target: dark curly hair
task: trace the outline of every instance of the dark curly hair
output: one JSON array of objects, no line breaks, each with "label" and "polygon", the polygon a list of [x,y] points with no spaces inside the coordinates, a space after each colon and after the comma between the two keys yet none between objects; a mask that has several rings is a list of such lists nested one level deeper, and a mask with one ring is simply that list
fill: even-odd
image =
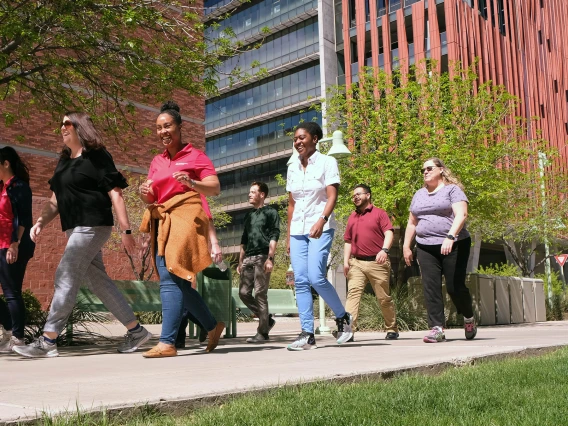
[{"label": "dark curly hair", "polygon": [[180,113],[180,108],[177,103],[171,100],[166,102],[161,106],[160,110],[160,114],[166,113],[167,114],[171,116],[178,125],[182,123],[182,119]]},{"label": "dark curly hair", "polygon": [[319,124],[316,123],[312,121],[306,121],[297,125],[296,129],[294,130],[302,129],[306,130],[312,137],[317,137],[318,141],[322,139],[323,139],[323,132]]}]

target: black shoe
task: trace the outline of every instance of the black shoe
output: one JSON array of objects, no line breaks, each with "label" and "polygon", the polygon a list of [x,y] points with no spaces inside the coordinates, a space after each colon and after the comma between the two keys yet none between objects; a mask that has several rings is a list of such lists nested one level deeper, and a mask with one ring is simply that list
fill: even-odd
[{"label": "black shoe", "polygon": [[273,315],[271,314],[269,314],[269,319],[268,324],[269,322],[268,328],[268,332],[270,332],[273,327],[274,327],[276,322],[273,318]]},{"label": "black shoe", "polygon": [[185,339],[182,341],[176,341],[175,344],[175,348],[179,349],[181,348],[185,348]]},{"label": "black shoe", "polygon": [[387,332],[385,339],[386,340],[394,340],[398,339],[399,335],[399,333],[397,332]]},{"label": "black shoe", "polygon": [[246,340],[247,343],[262,343],[267,342],[269,341],[269,337],[268,334],[265,334],[257,333],[255,336],[247,339]]}]

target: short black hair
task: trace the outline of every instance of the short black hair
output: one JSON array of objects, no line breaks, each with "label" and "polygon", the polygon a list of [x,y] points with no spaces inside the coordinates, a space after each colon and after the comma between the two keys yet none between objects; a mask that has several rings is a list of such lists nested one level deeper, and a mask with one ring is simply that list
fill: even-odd
[{"label": "short black hair", "polygon": [[268,195],[269,191],[268,187],[266,183],[256,181],[252,183],[251,186],[257,186],[259,189],[259,191],[265,194],[265,199]]},{"label": "short black hair", "polygon": [[299,129],[303,129],[307,131],[312,137],[317,137],[318,142],[319,141],[324,138],[323,137],[323,132],[319,124],[315,122],[311,121],[306,121],[297,125],[295,131]]},{"label": "short black hair", "polygon": [[356,188],[361,188],[365,190],[365,192],[370,194],[371,196],[372,194],[371,188],[368,185],[361,183],[354,186],[353,190],[358,189]]}]

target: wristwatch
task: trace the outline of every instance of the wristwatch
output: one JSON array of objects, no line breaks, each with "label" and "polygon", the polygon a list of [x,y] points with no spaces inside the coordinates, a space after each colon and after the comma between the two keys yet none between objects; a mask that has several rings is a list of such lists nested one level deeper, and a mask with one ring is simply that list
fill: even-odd
[{"label": "wristwatch", "polygon": [[268,256],[268,260],[271,260],[269,261],[274,262],[274,257],[270,256]]},{"label": "wristwatch", "polygon": [[322,215],[321,218],[326,222],[328,222],[328,216]]},{"label": "wristwatch", "polygon": [[385,247],[384,246],[381,250],[388,254],[389,254],[389,249]]},{"label": "wristwatch", "polygon": [[122,235],[123,234],[129,235],[132,234],[132,230],[130,229],[125,230],[121,231]]},{"label": "wristwatch", "polygon": [[457,239],[457,237],[452,235],[453,234],[449,234],[445,237],[448,239],[452,239],[450,240],[456,241]]}]

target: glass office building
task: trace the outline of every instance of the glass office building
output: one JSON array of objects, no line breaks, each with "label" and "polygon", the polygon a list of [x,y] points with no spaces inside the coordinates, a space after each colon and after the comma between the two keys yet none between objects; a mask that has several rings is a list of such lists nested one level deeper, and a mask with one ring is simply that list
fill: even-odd
[{"label": "glass office building", "polygon": [[[217,22],[218,26],[211,27],[206,31],[208,38],[214,38],[230,27],[238,39],[246,46],[253,46],[261,41],[260,47],[248,50],[238,56],[227,59],[220,67],[219,95],[206,100],[206,152],[214,163],[221,183],[221,194],[218,200],[232,217],[233,223],[218,233],[225,253],[238,253],[243,220],[250,207],[248,203],[248,193],[251,183],[256,180],[267,182],[269,189],[269,200],[285,193],[285,189],[276,182],[275,175],[286,175],[286,164],[293,152],[290,134],[298,123],[305,121],[316,121],[323,126],[321,112],[308,108],[322,97],[327,86],[337,82],[337,57],[335,53],[335,35],[333,1],[299,0],[258,0],[242,3],[238,0],[209,0],[205,2],[206,23]],[[237,67],[250,75],[260,68],[267,69],[261,78],[252,77],[245,82],[231,81],[229,73]],[[232,16],[221,20],[230,10]],[[269,28],[267,34],[262,28]]]}]

